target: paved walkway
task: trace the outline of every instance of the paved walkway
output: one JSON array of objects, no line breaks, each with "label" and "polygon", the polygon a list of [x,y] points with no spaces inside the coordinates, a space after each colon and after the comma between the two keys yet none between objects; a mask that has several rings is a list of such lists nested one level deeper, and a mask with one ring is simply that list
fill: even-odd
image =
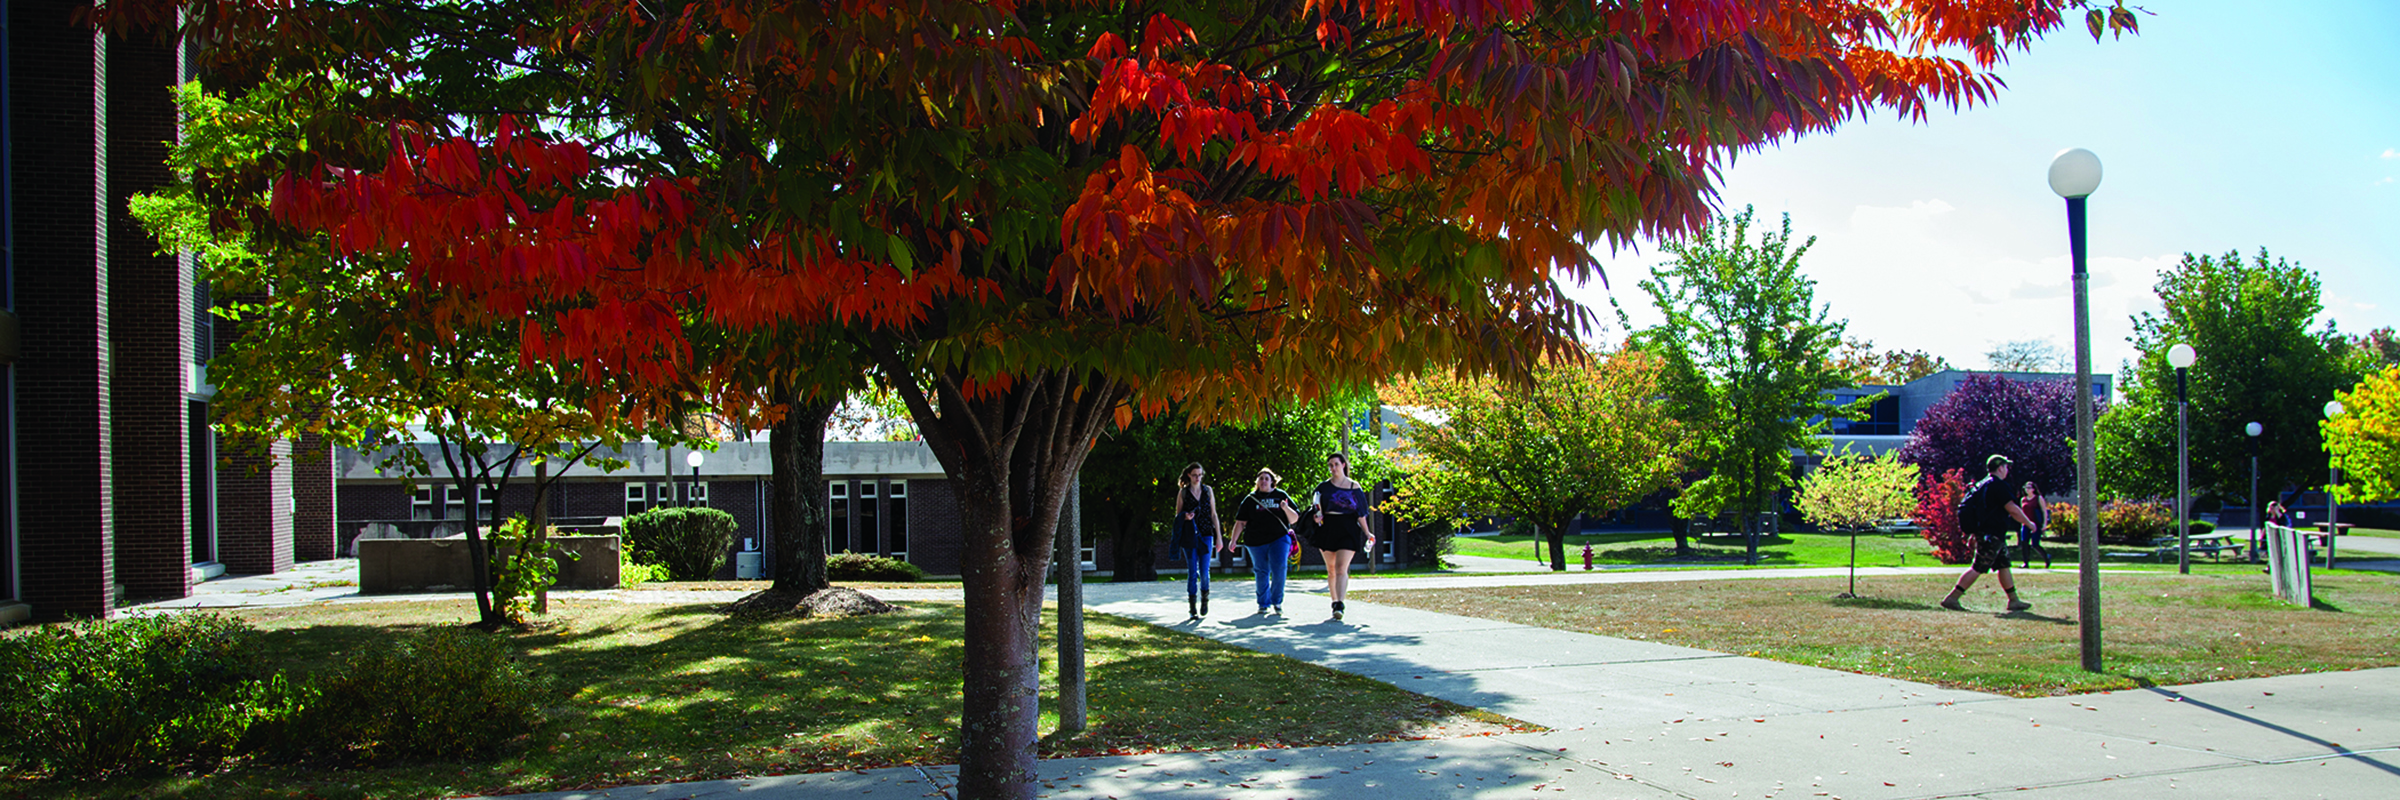
[{"label": "paved walkway", "polygon": [[[1332,622],[1322,593],[1287,596],[1286,618],[1241,616],[1248,587],[1229,581],[1221,590],[1236,614],[1187,623],[1179,587],[1163,584],[1089,586],[1092,608],[1377,678],[1409,689],[1549,726],[1547,733],[1355,746],[1050,760],[1042,763],[1043,796],[1067,798],[1338,798],[1565,797],[1576,798],[1929,798],[2303,797],[2387,798],[2400,793],[2400,669],[2295,676],[2058,698],[2019,699],[1675,647],[1354,602],[1344,622]],[[950,797],[953,769],[933,766],[518,796],[532,800],[607,800],[735,797],[790,799]],[[1583,573],[1573,578],[1597,582],[1765,577],[1761,572]],[[1555,576],[1378,578],[1376,589],[1416,584],[1461,588]]]}]

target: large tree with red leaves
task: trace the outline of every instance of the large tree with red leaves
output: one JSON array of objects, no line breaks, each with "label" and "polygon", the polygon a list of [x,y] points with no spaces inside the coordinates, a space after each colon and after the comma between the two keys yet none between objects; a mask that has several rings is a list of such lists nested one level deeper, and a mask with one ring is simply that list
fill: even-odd
[{"label": "large tree with red leaves", "polygon": [[[405,257],[421,289],[473,317],[518,319],[524,357],[606,376],[619,406],[671,409],[699,396],[720,407],[776,409],[775,393],[822,376],[797,369],[794,351],[849,353],[898,391],[960,490],[968,612],[961,787],[967,797],[1028,797],[1032,792],[1039,593],[1065,491],[1102,426],[1176,402],[1200,415],[1244,415],[1394,374],[1433,369],[1512,376],[1569,349],[1584,314],[1558,287],[1596,274],[1591,247],[1689,231],[1708,218],[1716,167],[1736,150],[1831,128],[1879,108],[1918,118],[1931,106],[1990,100],[1996,61],[2060,26],[2081,0],[1687,0],[1624,4],[1473,0],[1131,3],[1013,0],[705,0],[643,4],[526,0],[425,5],[373,0],[122,0],[116,13],[130,24],[185,9],[230,85],[271,75],[340,74],[350,88],[319,93],[324,145],[251,172],[277,188],[265,220],[345,257]],[[2133,24],[2122,7],[2093,10],[2093,31]]]}]

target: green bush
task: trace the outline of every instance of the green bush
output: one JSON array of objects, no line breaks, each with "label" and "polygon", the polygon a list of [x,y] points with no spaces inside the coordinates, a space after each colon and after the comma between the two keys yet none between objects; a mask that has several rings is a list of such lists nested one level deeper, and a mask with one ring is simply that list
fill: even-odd
[{"label": "green bush", "polygon": [[2163,500],[2153,499],[2141,500],[2120,499],[2107,502],[2101,507],[2098,535],[2102,544],[2128,546],[2149,546],[2156,538],[2170,534],[2173,528],[2174,520],[2170,504]]},{"label": "green bush", "polygon": [[0,639],[0,741],[0,757],[22,766],[74,775],[93,775],[134,767],[210,762],[232,752],[249,722],[239,701],[259,673],[250,647],[253,631],[238,621],[215,615],[183,614],[58,624]]},{"label": "green bush", "polygon": [[912,582],[922,579],[926,573],[920,568],[904,561],[881,556],[857,553],[841,553],[827,557],[827,576],[830,581],[863,581]]},{"label": "green bush", "polygon": [[1448,521],[1440,521],[1408,529],[1406,539],[1408,546],[1408,557],[1412,563],[1438,565],[1440,557],[1454,552],[1454,530]]},{"label": "green bush", "polygon": [[649,510],[623,520],[623,531],[628,553],[635,562],[665,565],[672,581],[708,580],[723,562],[732,543],[736,526],[733,517],[724,511],[706,508],[669,507]]},{"label": "green bush", "polygon": [[620,563],[620,586],[629,587],[648,582],[663,582],[669,580],[667,570],[663,565],[638,563],[630,559],[622,559]]},{"label": "green bush", "polygon": [[279,725],[264,725],[250,744],[262,752],[290,758],[317,752],[364,761],[453,758],[483,755],[530,731],[538,723],[538,683],[513,660],[504,644],[492,634],[438,627],[417,635],[375,639],[298,694],[298,712],[281,715]]}]

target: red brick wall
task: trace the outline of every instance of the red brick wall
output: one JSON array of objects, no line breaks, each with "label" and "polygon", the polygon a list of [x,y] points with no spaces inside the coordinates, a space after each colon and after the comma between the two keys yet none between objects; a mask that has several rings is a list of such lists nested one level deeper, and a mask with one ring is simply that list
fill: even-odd
[{"label": "red brick wall", "polygon": [[292,520],[293,558],[298,561],[312,561],[336,558],[335,497],[332,455],[322,437],[310,433],[294,443],[292,469],[292,490],[295,507]]},{"label": "red brick wall", "polygon": [[130,196],[156,189],[174,180],[165,163],[168,142],[176,138],[176,114],[169,91],[178,74],[177,52],[149,36],[112,40],[107,44],[108,212],[107,292],[112,372],[109,380],[114,539],[117,578],[130,598],[182,597],[190,593],[190,460],[184,373],[192,359],[190,280],[179,258],[157,255],[157,243],[129,216]]},{"label": "red brick wall", "polygon": [[114,571],[111,504],[107,225],[104,45],[92,31],[67,24],[76,3],[53,0],[11,0],[6,34],[9,38],[15,302],[22,333],[16,388],[17,505],[22,596],[40,617],[101,616],[113,611]]},{"label": "red brick wall", "polygon": [[294,563],[291,442],[277,440],[263,456],[254,449],[236,441],[220,441],[218,476],[219,561],[233,574],[259,574],[285,571]]}]

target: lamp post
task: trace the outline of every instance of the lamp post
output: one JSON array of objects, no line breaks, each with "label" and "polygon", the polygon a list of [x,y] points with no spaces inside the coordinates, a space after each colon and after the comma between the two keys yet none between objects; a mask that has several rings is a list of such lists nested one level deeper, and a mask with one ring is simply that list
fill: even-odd
[{"label": "lamp post", "polygon": [[[2326,567],[2331,570],[2335,562],[2336,541],[2339,534],[2338,519],[2338,501],[2335,496],[2335,486],[2341,482],[2341,468],[2329,462],[2329,479],[2325,487],[2327,508]],[[2322,408],[2327,420],[2332,420],[2345,412],[2344,404],[2337,399],[2328,401]]]},{"label": "lamp post", "polygon": [[2078,612],[2081,634],[2080,650],[2083,668],[2094,673],[2102,669],[2102,638],[2099,587],[2094,421],[2092,388],[2089,295],[2089,279],[2086,264],[2086,199],[2099,185],[2103,173],[2099,158],[2088,150],[2076,148],[2059,152],[2048,168],[2048,184],[2066,203],[2070,244],[2077,390],[2076,415],[2076,483],[2079,531]]},{"label": "lamp post", "polygon": [[2189,344],[2177,343],[2168,350],[2167,357],[2176,374],[2178,393],[2178,490],[2176,511],[2179,573],[2189,574],[2189,528],[2188,423],[2188,371],[2196,362],[2196,351]]},{"label": "lamp post", "polygon": [[696,449],[688,452],[686,461],[691,470],[692,475],[691,488],[686,494],[686,506],[694,505],[698,501],[699,471],[704,461],[704,455],[702,451]]},{"label": "lamp post", "polygon": [[2263,511],[2256,502],[2258,494],[2257,487],[2259,438],[2263,432],[2263,426],[2256,421],[2247,423],[2244,429],[2247,439],[2251,470],[2251,477],[2249,495],[2249,506],[2251,515],[2250,560],[2254,563],[2258,560],[2262,534]]}]

